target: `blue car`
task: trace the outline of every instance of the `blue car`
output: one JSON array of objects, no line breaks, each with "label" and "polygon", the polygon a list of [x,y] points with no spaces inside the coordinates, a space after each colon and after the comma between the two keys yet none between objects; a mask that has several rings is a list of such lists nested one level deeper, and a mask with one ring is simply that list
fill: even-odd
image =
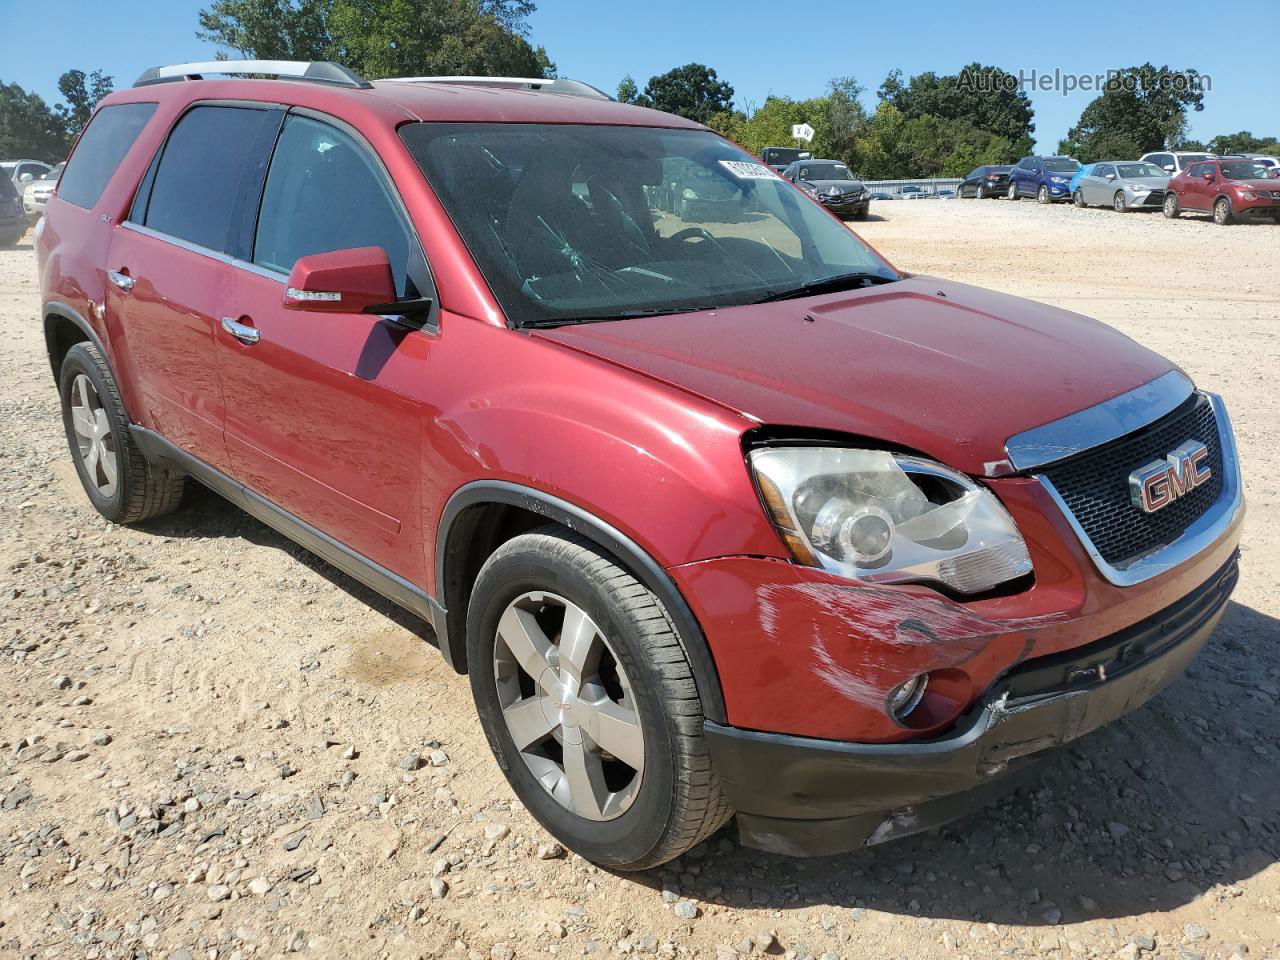
[{"label": "blue car", "polygon": [[1086,164],[1081,166],[1071,178],[1068,185],[1068,195],[1074,197],[1077,190],[1083,177],[1088,176],[1095,165],[1093,164]]},{"label": "blue car", "polygon": [[1016,200],[1023,196],[1034,197],[1043,204],[1070,199],[1070,181],[1080,168],[1080,164],[1074,158],[1059,156],[1033,156],[1024,158],[1011,170],[1007,194],[1008,199]]}]

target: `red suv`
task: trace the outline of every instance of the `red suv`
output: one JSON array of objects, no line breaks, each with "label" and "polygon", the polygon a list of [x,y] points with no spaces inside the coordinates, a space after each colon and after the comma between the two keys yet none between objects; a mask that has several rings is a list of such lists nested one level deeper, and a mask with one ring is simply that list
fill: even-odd
[{"label": "red suv", "polygon": [[1280,224],[1280,180],[1273,177],[1268,166],[1257,161],[1246,159],[1221,158],[1193,164],[1169,181],[1163,205],[1164,216],[1174,219],[1184,212],[1210,213],[1217,224],[1225,225],[1241,218],[1271,218]]},{"label": "red suv", "polygon": [[[624,870],[661,864],[708,836],[736,813],[743,843],[790,854],[829,853],[889,839],[953,819],[1013,784],[1046,752],[1138,707],[1181,673],[1214,629],[1236,580],[1242,497],[1233,436],[1223,404],[1164,359],[1094,320],[1022,299],[895,269],[819,205],[736,146],[691,121],[615,102],[572,81],[365,81],[334,65],[242,62],[160,68],[102,102],[73,152],[37,235],[44,326],[72,455],[91,503],[111,521],[136,522],[175,508],[187,477],[203,483],[431,623],[442,656],[469,677],[482,725],[514,791],[551,833],[587,858]],[[718,180],[742,215],[703,220],[658,209],[670,174]],[[281,78],[205,79],[202,73],[231,69]]]}]

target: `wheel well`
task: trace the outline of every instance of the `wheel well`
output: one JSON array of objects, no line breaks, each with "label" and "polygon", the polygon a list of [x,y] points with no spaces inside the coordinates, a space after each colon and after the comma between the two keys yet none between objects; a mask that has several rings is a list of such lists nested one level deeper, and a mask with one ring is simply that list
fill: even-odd
[{"label": "wheel well", "polygon": [[62,364],[68,351],[77,343],[89,341],[91,339],[79,325],[66,317],[58,314],[46,315],[44,326],[47,352],[55,382],[60,374]]},{"label": "wheel well", "polygon": [[459,514],[450,525],[440,565],[443,571],[442,582],[436,585],[440,598],[447,611],[449,659],[460,673],[466,673],[466,619],[473,586],[483,564],[502,544],[530,530],[549,523],[547,516],[513,505],[494,502],[471,504]]}]

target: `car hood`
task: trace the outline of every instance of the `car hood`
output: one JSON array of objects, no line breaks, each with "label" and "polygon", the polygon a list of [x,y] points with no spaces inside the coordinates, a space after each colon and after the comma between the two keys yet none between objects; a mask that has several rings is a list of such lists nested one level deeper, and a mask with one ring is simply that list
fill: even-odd
[{"label": "car hood", "polygon": [[854,292],[696,313],[549,328],[534,334],[682,388],[764,424],[836,431],[916,450],[971,474],[1002,474],[1007,438],[1122,394],[1173,369],[1169,361],[1097,321],[1053,307],[959,283],[919,276]]},{"label": "car hood", "polygon": [[864,189],[863,181],[856,180],[825,180],[812,180],[804,182],[812,185],[819,193],[824,193],[833,187],[841,193],[857,192]]},{"label": "car hood", "polygon": [[1138,186],[1153,189],[1161,189],[1165,188],[1171,178],[1167,176],[1159,176],[1157,177],[1138,177],[1120,178],[1120,181],[1131,186]]}]

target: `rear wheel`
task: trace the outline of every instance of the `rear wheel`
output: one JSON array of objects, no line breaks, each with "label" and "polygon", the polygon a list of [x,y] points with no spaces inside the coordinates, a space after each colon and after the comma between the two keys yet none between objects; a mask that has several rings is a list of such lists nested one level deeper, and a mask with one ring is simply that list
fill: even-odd
[{"label": "rear wheel", "polygon": [[717,830],[732,816],[710,762],[700,699],[679,635],[659,600],[594,543],[553,524],[509,540],[488,559],[478,575],[468,611],[468,669],[479,716],[494,753],[515,793],[545,828],[568,847],[591,861],[619,870],[647,869],[675,858]]},{"label": "rear wheel", "polygon": [[1113,209],[1117,212],[1126,212],[1128,208],[1125,196],[1123,191],[1116,191],[1113,197]]},{"label": "rear wheel", "polygon": [[1176,219],[1181,213],[1177,197],[1173,192],[1167,192],[1163,200],[1162,209],[1163,215],[1167,218],[1172,219]]},{"label": "rear wheel", "polygon": [[1051,200],[1047,186],[1042,184],[1037,191],[1037,201],[1041,204],[1050,204]]},{"label": "rear wheel", "polygon": [[1230,201],[1227,197],[1220,197],[1215,203],[1213,209],[1213,219],[1216,224],[1223,225],[1232,224],[1234,217]]},{"label": "rear wheel", "polygon": [[183,493],[185,477],[148,464],[134,442],[113,373],[96,345],[88,341],[73,345],[62,362],[59,380],[65,430],[73,460],[86,494],[97,511],[112,522],[131,523],[168,513],[177,507]]}]

